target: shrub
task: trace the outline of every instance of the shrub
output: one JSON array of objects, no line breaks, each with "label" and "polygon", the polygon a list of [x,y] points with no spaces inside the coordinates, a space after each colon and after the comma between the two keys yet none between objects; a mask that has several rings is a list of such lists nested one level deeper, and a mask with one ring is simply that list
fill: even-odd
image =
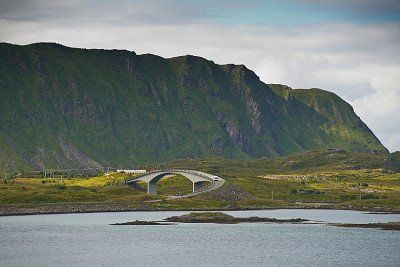
[{"label": "shrub", "polygon": [[346,201],[350,200],[354,200],[358,197],[354,195],[350,195],[344,194],[345,195],[341,195],[340,198],[341,200]]},{"label": "shrub", "polygon": [[379,196],[372,194],[364,194],[366,195],[361,195],[361,199],[379,199]]},{"label": "shrub", "polygon": [[297,192],[300,194],[311,195],[320,195],[325,193],[316,189],[301,189]]},{"label": "shrub", "polygon": [[67,189],[66,188],[66,185],[64,184],[60,184],[59,186],[58,184],[58,189],[63,190]]},{"label": "shrub", "polygon": [[385,171],[397,173],[400,172],[400,151],[397,151],[390,154],[388,159],[385,161],[384,165],[384,169]]}]

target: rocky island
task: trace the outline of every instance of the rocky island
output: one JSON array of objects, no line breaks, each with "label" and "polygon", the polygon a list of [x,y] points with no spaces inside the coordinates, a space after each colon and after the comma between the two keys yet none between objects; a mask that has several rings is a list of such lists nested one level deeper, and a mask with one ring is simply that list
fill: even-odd
[{"label": "rocky island", "polygon": [[210,223],[229,224],[233,224],[251,222],[256,222],[279,223],[300,223],[308,221],[307,219],[298,218],[290,219],[263,218],[254,216],[250,217],[236,217],[220,212],[191,212],[191,213],[179,216],[175,216],[169,217],[164,220],[166,222],[160,221],[142,221],[138,220],[130,222],[110,224],[113,225],[171,225],[171,223]]},{"label": "rocky island", "polygon": [[180,216],[173,216],[166,219],[166,221],[171,222],[194,223],[216,223],[231,224],[249,222],[260,222],[281,223],[298,223],[307,221],[309,220],[299,218],[291,219],[286,219],[266,218],[251,216],[253,217],[236,217],[220,212],[193,212]]},{"label": "rocky island", "polygon": [[146,221],[137,220],[130,222],[119,223],[109,224],[112,225],[171,225],[170,223],[166,223],[154,221]]}]

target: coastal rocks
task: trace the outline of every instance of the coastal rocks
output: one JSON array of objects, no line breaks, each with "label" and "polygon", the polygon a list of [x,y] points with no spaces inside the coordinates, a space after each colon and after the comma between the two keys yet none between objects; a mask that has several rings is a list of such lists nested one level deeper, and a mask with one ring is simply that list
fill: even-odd
[{"label": "coastal rocks", "polygon": [[329,225],[340,227],[344,227],[363,228],[375,228],[383,230],[395,230],[400,231],[400,222],[388,222],[386,223],[377,223],[359,224],[331,224]]},{"label": "coastal rocks", "polygon": [[146,221],[134,220],[136,221],[122,223],[118,223],[110,224],[111,225],[172,225],[171,223],[167,223],[152,221]]},{"label": "coastal rocks", "polygon": [[92,204],[86,203],[84,204],[59,204],[37,205],[4,205],[0,206],[0,216],[21,215],[51,214],[72,213],[81,213],[104,212],[114,212],[131,211],[138,210],[132,206],[115,203],[102,203]]}]

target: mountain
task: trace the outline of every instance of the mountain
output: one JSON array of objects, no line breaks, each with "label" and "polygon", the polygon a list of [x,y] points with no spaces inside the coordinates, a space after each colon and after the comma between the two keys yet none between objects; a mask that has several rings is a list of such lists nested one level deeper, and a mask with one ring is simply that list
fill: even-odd
[{"label": "mountain", "polygon": [[39,43],[23,46],[0,43],[0,170],[15,170],[51,168],[94,168],[102,166],[130,166],[138,164],[161,162],[180,158],[217,156],[240,159],[288,155],[304,151],[334,148],[357,152],[387,153],[386,149],[354,112],[351,106],[333,93],[317,89],[292,89],[283,85],[262,83],[256,74],[242,65],[218,65],[206,59],[190,55],[166,59],[155,55],[148,54],[138,55],[133,52],[122,50],[78,49],[51,43]]},{"label": "mountain", "polygon": [[385,171],[390,172],[396,173],[400,173],[400,151],[395,151],[397,152],[390,153],[387,159],[384,163],[383,166]]}]

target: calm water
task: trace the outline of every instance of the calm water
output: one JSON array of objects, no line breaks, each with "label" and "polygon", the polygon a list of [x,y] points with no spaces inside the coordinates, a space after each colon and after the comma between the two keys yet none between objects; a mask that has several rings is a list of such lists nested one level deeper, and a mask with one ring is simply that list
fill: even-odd
[{"label": "calm water", "polygon": [[[232,225],[214,224],[180,224],[169,226],[111,226],[110,223],[138,220],[160,220],[172,215],[179,215],[187,212],[123,212],[121,213],[102,213],[0,217],[0,266],[17,266],[92,265],[169,266],[207,266],[211,265],[222,266],[299,265],[338,266],[400,266],[400,232],[374,229],[344,228],[328,226],[321,224],[282,224],[248,223]],[[400,221],[400,215],[374,214],[352,211],[312,210],[270,210],[268,211],[234,211],[226,213],[236,216],[253,216],[283,218],[295,218],[299,217],[317,221],[358,223]]]}]

